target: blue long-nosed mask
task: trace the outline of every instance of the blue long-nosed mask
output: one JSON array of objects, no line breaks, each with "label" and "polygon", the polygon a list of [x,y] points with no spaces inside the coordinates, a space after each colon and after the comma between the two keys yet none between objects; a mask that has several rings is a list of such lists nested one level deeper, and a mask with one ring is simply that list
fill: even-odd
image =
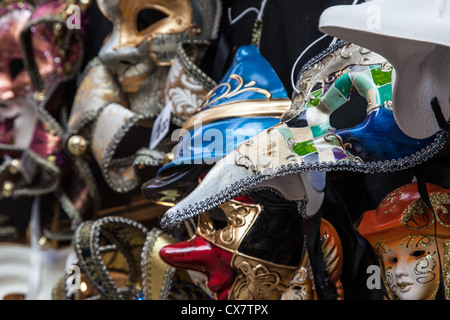
[{"label": "blue long-nosed mask", "polygon": [[204,98],[194,111],[192,117],[185,122],[183,128],[175,131],[172,135],[173,139],[179,138],[179,142],[173,150],[173,160],[159,170],[157,177],[143,184],[142,190],[146,197],[161,203],[174,203],[188,194],[198,183],[198,176],[205,172],[204,165],[212,165],[237,147],[238,145],[280,122],[280,118],[291,105],[291,101],[281,81],[272,66],[261,54],[256,45],[247,45],[239,48],[236,52],[234,58],[227,71],[218,83]]}]

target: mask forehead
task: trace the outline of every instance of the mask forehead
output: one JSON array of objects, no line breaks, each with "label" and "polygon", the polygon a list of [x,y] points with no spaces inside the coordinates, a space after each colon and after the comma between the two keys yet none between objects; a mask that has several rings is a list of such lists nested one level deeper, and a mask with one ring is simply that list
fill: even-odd
[{"label": "mask forehead", "polygon": [[245,235],[261,212],[262,207],[258,204],[245,204],[234,200],[230,200],[219,207],[223,212],[225,217],[218,217],[221,218],[226,218],[226,226],[220,229],[216,227],[209,211],[199,217],[197,229],[198,234],[218,246],[224,249],[232,252],[236,251]]}]

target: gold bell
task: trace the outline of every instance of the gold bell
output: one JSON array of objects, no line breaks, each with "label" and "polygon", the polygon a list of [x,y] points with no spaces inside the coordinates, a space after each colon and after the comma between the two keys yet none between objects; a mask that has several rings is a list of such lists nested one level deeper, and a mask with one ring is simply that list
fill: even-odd
[{"label": "gold bell", "polygon": [[165,154],[162,163],[163,161],[163,165],[166,165],[171,162],[174,158],[174,154],[170,152]]},{"label": "gold bell", "polygon": [[6,181],[3,183],[2,194],[3,196],[7,197],[11,197],[11,196],[13,192],[14,187],[14,183],[10,181]]},{"label": "gold bell", "polygon": [[20,160],[18,159],[13,159],[10,164],[9,163],[8,169],[11,174],[17,174],[19,172],[20,168]]},{"label": "gold bell", "polygon": [[69,138],[67,146],[71,154],[78,156],[84,154],[87,148],[87,143],[85,138],[79,135],[74,135],[70,138]]}]

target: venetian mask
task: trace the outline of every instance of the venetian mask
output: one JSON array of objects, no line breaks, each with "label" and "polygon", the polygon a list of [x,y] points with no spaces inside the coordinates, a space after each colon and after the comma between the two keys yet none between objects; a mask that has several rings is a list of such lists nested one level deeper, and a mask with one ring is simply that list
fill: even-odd
[{"label": "venetian mask", "polygon": [[185,119],[189,110],[189,98],[193,98],[204,91],[203,84],[209,80],[199,83],[196,63],[200,61],[209,45],[209,41],[217,35],[216,21],[220,16],[215,0],[195,1],[98,1],[99,6],[104,15],[113,22],[113,29],[100,50],[99,56],[91,60],[85,70],[73,103],[64,140],[71,154],[81,161],[86,162],[93,156],[101,169],[103,177],[110,188],[119,193],[127,193],[139,185],[141,177],[154,177],[164,158],[174,144],[166,134],[154,144],[153,124],[165,105],[173,104],[173,110],[169,110],[168,119],[168,132],[181,124]]},{"label": "venetian mask", "polygon": [[[201,1],[179,0],[173,1],[151,0],[135,1],[115,0],[111,1],[99,0],[98,4],[102,12],[113,24],[113,30],[99,52],[99,58],[115,75],[123,91],[139,103],[131,103],[131,109],[139,113],[153,113],[161,109],[161,95],[168,69],[174,58],[178,43],[188,40],[199,39],[210,40],[213,34],[213,21],[216,17],[216,1]],[[145,97],[139,97],[141,92]],[[143,106],[147,105],[148,109]]]},{"label": "venetian mask", "polygon": [[32,195],[38,195],[51,192],[58,188],[60,171],[63,167],[65,157],[61,138],[63,130],[58,122],[61,110],[70,107],[66,97],[68,82],[77,74],[82,61],[84,50],[83,36],[86,10],[89,6],[88,2],[78,3],[79,13],[78,19],[79,29],[69,29],[65,23],[72,12],[67,11],[70,4],[78,4],[75,2],[55,1],[42,2],[35,6],[25,1],[1,1],[0,36],[3,45],[0,60],[0,153],[3,157],[2,188],[1,197]]},{"label": "venetian mask", "polygon": [[[301,174],[336,170],[369,173],[401,170],[412,166],[431,157],[443,147],[445,135],[440,133],[430,138],[422,140],[413,139],[403,134],[396,124],[392,114],[391,102],[392,94],[392,68],[382,56],[358,46],[338,40],[337,44],[313,59],[303,67],[296,85],[298,93],[294,95],[291,107],[284,114],[280,123],[247,140],[216,163],[196,189],[176,205],[168,210],[161,220],[162,226],[168,227],[197,215],[254,189],[275,189],[287,200],[300,202],[314,199],[315,190],[302,180]],[[358,97],[363,103],[357,107],[363,111],[365,119],[359,125],[339,128],[332,126],[332,115],[349,103],[356,102]],[[303,214],[307,217],[314,216],[317,208],[310,206]]]},{"label": "venetian mask", "polygon": [[450,28],[450,4],[448,0],[432,0],[425,2],[418,0],[400,0],[396,1],[382,0],[374,0],[352,6],[339,5],[328,8],[322,13],[319,23],[319,30],[330,35],[376,51],[387,59],[393,65],[396,72],[395,84],[393,88],[393,113],[398,124],[404,133],[412,137],[421,139],[430,137],[442,128],[449,127],[447,123],[450,117],[450,100],[449,83],[450,64],[442,62],[450,60],[450,39],[447,32]]},{"label": "venetian mask", "polygon": [[[390,299],[411,300],[431,300],[435,299],[441,279],[444,285],[447,299],[449,295],[448,274],[448,268],[449,226],[448,211],[450,207],[450,196],[448,190],[433,184],[427,184],[429,195],[436,217],[432,213],[420,196],[415,182],[398,188],[385,197],[376,210],[365,212],[358,229],[360,234],[368,240],[379,258],[384,284]],[[444,278],[440,279],[440,269]]]},{"label": "venetian mask", "polygon": [[[252,195],[231,200],[213,210],[199,216],[195,235],[191,239],[163,247],[160,252],[161,258],[170,265],[176,268],[192,270],[203,272],[207,277],[206,285],[216,299],[244,300],[315,299],[314,284],[308,259],[308,254],[304,244],[303,227],[304,221],[297,212],[297,207],[295,203],[286,202],[273,193],[261,192]],[[322,248],[327,265],[327,271],[332,284],[341,298],[343,294],[339,279],[342,269],[342,249],[338,235],[332,226],[325,219],[320,226],[323,239]]]},{"label": "venetian mask", "polygon": [[159,170],[157,177],[143,184],[142,189],[147,198],[160,203],[176,203],[190,192],[198,183],[199,177],[207,171],[207,167],[212,165],[241,143],[262,131],[278,123],[282,114],[289,106],[291,102],[282,83],[270,64],[261,54],[255,45],[246,45],[238,49],[228,70],[219,83],[212,88],[195,107],[191,116],[184,123],[182,128],[174,131],[171,138],[180,140],[176,147],[172,150],[171,161]]},{"label": "venetian mask", "polygon": [[[3,1],[0,5],[0,9],[2,13],[0,23],[1,27],[0,38],[4,44],[0,58],[0,102],[2,107],[0,111],[1,129],[0,142],[22,148],[29,148],[33,135],[33,129],[38,118],[37,107],[46,97],[54,84],[72,74],[70,68],[76,69],[82,55],[81,44],[67,35],[63,24],[64,20],[50,19],[52,24],[46,25],[41,21],[43,15],[50,15],[56,11],[66,10],[68,4],[57,1],[52,1],[35,8],[32,4],[24,1],[15,2]],[[60,46],[63,39],[68,42],[67,47],[71,46],[72,52]]]}]

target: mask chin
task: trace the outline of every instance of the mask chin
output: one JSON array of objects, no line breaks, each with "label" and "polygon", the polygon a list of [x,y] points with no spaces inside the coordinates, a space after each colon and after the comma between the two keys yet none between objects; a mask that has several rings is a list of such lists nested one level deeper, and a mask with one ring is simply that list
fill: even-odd
[{"label": "mask chin", "polygon": [[[302,216],[304,218],[308,219],[314,216],[318,211],[322,204],[324,197],[324,193],[321,188],[317,187],[320,185],[317,181],[321,177],[316,177],[314,181],[316,186],[313,186],[310,178],[310,174],[307,173],[303,174],[292,174],[265,181],[252,188],[252,190],[265,189],[270,189],[289,201],[293,201],[298,203],[299,212]],[[303,203],[306,203],[306,208],[304,209]]]}]

